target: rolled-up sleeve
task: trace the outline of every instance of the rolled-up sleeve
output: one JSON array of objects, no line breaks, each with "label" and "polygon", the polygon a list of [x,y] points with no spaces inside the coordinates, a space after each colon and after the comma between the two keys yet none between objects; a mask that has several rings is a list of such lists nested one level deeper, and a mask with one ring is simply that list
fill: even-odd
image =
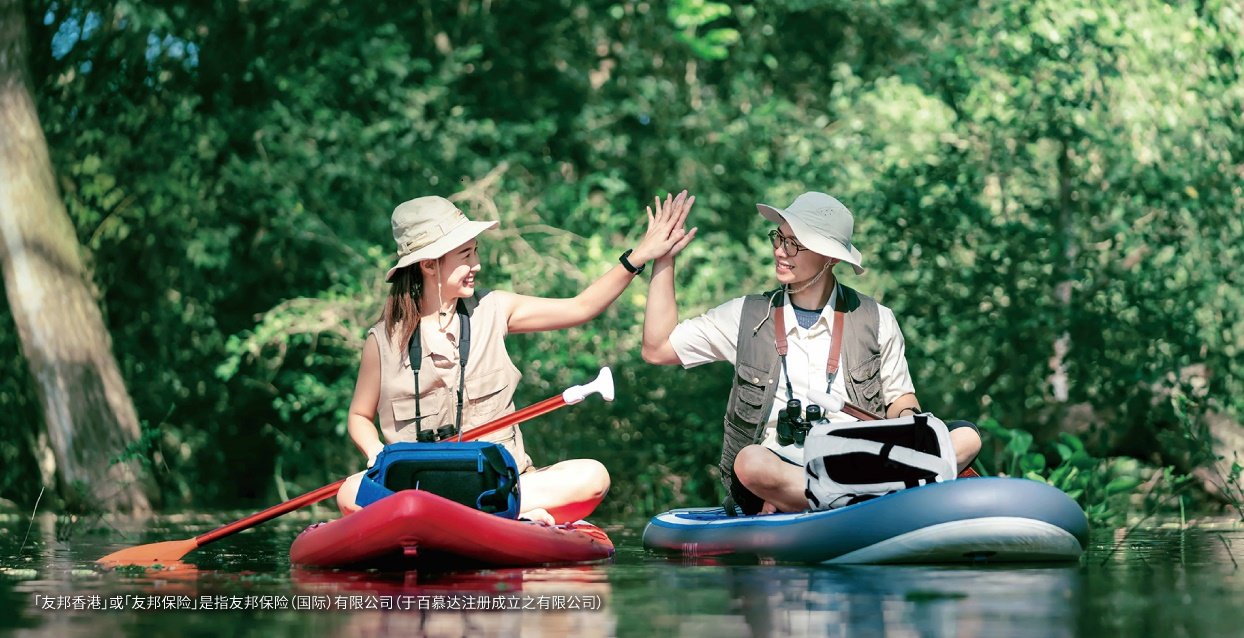
[{"label": "rolled-up sleeve", "polygon": [[684,368],[689,368],[716,361],[725,361],[734,362],[737,351],[737,340],[743,301],[741,297],[727,302],[700,315],[680,322],[671,333],[669,340]]},{"label": "rolled-up sleeve", "polygon": [[905,341],[892,310],[884,306],[879,306],[879,327],[878,334],[881,352],[881,368],[880,372],[883,398],[886,407],[902,395],[915,392],[905,354]]}]

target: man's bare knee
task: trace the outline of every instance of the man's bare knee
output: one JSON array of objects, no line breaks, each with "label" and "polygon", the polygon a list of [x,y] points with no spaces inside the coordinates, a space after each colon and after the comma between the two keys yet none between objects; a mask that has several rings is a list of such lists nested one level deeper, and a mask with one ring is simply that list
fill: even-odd
[{"label": "man's bare knee", "polygon": [[775,458],[766,448],[758,445],[749,445],[741,450],[734,460],[734,475],[750,490],[770,483],[770,469]]},{"label": "man's bare knee", "polygon": [[952,447],[955,453],[957,464],[960,471],[971,464],[980,452],[982,445],[981,437],[974,429],[964,427],[951,431],[950,436]]}]

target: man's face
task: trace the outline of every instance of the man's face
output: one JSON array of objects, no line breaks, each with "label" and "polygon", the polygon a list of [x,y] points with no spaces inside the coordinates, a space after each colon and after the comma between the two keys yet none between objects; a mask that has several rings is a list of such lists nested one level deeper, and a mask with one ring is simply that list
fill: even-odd
[{"label": "man's face", "polygon": [[773,252],[775,260],[775,273],[779,282],[785,284],[794,284],[806,281],[818,275],[831,259],[827,257],[813,252],[802,245],[795,237],[789,223],[784,222],[777,230],[777,234],[772,241],[774,245]]}]

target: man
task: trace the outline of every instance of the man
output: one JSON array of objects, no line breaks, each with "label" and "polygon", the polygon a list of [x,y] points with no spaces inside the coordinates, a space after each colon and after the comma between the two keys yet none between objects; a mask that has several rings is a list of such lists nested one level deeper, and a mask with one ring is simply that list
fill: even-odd
[{"label": "man", "polygon": [[[824,193],[806,192],[785,209],[759,204],[759,213],[778,227],[770,231],[776,278],[781,287],[769,293],[735,298],[697,317],[678,323],[673,271],[674,259],[695,233],[655,263],[645,315],[643,358],[651,364],[691,367],[715,361],[732,361],[736,372],[727,408],[721,465],[722,478],[734,503],[748,514],[807,510],[803,445],[781,443],[777,434],[778,413],[794,398],[806,406],[825,392],[845,398],[852,404],[890,419],[920,412],[905,356],[903,338],[892,310],[838,282],[832,268],[843,261],[863,275],[860,252],[852,245],[853,215],[841,202]],[[950,438],[960,470],[970,464],[982,442],[974,424],[951,422]],[[824,416],[831,421],[856,420],[842,412],[827,412]],[[692,200],[666,198],[664,206],[689,207]]]}]

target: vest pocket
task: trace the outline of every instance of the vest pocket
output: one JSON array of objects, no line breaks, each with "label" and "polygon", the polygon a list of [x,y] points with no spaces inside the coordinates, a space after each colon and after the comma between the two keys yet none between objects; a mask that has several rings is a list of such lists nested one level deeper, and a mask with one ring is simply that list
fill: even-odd
[{"label": "vest pocket", "polygon": [[863,399],[871,405],[881,400],[877,398],[880,391],[880,374],[881,360],[880,355],[876,354],[850,369],[849,373],[851,380]]},{"label": "vest pocket", "polygon": [[513,394],[506,392],[510,384],[505,374],[506,370],[502,368],[466,380],[466,392],[472,423],[476,425],[485,423],[508,405]]},{"label": "vest pocket", "polygon": [[[416,399],[412,396],[407,398],[393,400],[391,404],[395,432],[402,432],[406,427],[410,429],[409,440],[414,440],[415,433],[418,429],[416,425]],[[418,414],[425,429],[433,429],[442,423],[440,416],[442,409],[441,401],[437,400],[437,397],[427,396],[420,398]]]},{"label": "vest pocket", "polygon": [[758,424],[767,420],[766,415],[761,415],[768,381],[766,372],[745,364],[741,364],[736,367],[738,377],[736,378],[734,404],[732,412],[737,420],[750,424]]}]

